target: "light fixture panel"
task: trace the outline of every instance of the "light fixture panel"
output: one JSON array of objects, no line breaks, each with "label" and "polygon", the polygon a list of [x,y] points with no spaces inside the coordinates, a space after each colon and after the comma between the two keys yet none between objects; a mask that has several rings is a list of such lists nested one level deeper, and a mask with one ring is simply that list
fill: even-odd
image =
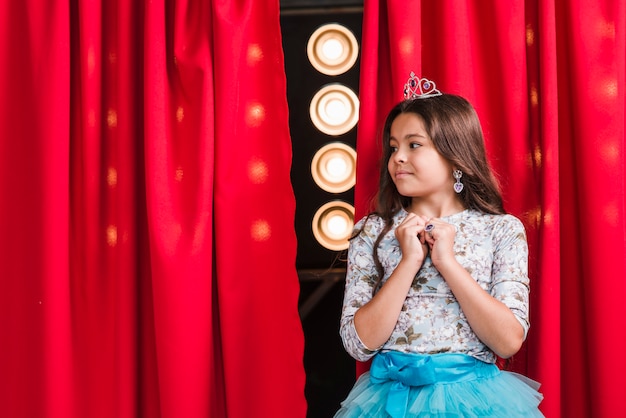
[{"label": "light fixture panel", "polygon": [[326,248],[333,251],[339,251],[347,249],[349,245],[349,240],[354,224],[354,207],[347,202],[336,200],[325,204],[317,210],[312,222],[312,228],[314,236],[319,243]]},{"label": "light fixture panel", "polygon": [[346,72],[353,67],[356,62],[359,52],[359,48],[357,40],[353,33],[346,27],[337,23],[329,23],[321,26],[313,32],[308,41],[307,46],[307,55],[311,64],[315,69],[324,74],[334,76],[342,74]]},{"label": "light fixture panel", "polygon": [[344,134],[351,130],[358,123],[359,113],[359,100],[356,94],[348,87],[339,83],[332,83],[324,86],[318,90],[311,101],[309,110],[311,119],[316,128],[328,135],[336,136]]},{"label": "light fixture panel", "polygon": [[355,185],[356,179],[356,152],[353,148],[346,144],[341,142],[333,142],[324,146],[317,151],[312,160],[311,167],[311,174],[316,184],[322,189],[331,193],[341,193],[347,191]]}]

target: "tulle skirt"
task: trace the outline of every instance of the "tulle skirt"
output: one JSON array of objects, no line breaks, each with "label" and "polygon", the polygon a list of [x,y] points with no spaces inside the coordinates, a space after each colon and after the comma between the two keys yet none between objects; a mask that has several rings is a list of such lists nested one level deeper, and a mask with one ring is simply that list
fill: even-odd
[{"label": "tulle skirt", "polygon": [[540,384],[519,374],[499,370],[496,365],[485,363],[464,354],[449,354],[421,355],[390,352],[377,354],[370,369],[359,378],[336,414],[334,418],[393,418],[406,417],[435,418],[470,417],[544,417],[537,407],[544,397],[537,390]]}]

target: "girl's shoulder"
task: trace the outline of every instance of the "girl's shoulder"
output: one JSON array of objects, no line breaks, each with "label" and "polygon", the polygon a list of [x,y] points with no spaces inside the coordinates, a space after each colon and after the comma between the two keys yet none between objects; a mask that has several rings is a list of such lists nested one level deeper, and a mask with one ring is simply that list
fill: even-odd
[{"label": "girl's shoulder", "polygon": [[476,226],[482,225],[485,229],[498,233],[525,233],[525,227],[522,221],[514,215],[509,213],[501,214],[490,214],[475,210],[468,210],[468,220]]},{"label": "girl's shoulder", "polygon": [[[354,227],[356,231],[365,230],[372,232],[379,232],[385,227],[386,223],[384,218],[377,213],[374,212],[364,216],[356,223]],[[398,224],[400,222],[407,216],[407,212],[403,209],[400,209],[392,218],[394,225]]]},{"label": "girl's shoulder", "polygon": [[492,214],[473,209],[467,209],[467,217],[475,219],[480,219],[486,222],[497,224],[521,224],[521,220],[514,215],[509,213],[499,214]]}]

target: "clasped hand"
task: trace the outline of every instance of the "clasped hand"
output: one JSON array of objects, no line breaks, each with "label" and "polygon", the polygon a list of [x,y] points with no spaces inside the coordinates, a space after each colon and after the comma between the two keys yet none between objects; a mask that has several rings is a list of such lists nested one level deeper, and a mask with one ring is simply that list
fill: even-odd
[{"label": "clasped hand", "polygon": [[[414,259],[418,271],[422,265],[426,256],[430,254],[433,265],[437,268],[445,263],[449,261],[455,260],[454,255],[453,246],[456,233],[456,227],[437,218],[430,218],[412,213],[409,213],[399,226],[395,229],[395,236],[399,243],[402,253],[403,259]],[[430,224],[434,226],[429,232],[425,231],[426,226]]]}]

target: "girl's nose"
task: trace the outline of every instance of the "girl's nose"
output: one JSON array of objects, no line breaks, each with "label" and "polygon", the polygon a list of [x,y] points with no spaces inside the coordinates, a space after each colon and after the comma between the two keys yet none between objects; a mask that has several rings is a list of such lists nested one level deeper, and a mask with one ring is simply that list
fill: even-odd
[{"label": "girl's nose", "polygon": [[402,163],[406,162],[406,157],[404,152],[400,149],[398,149],[393,155],[393,160],[398,163]]}]

